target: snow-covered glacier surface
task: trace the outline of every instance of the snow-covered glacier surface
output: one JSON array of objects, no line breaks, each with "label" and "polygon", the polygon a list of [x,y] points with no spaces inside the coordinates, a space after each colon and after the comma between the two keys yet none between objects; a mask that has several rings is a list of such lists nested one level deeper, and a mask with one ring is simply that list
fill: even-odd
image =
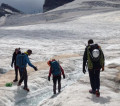
[{"label": "snow-covered glacier surface", "polygon": [[[110,89],[102,85],[103,92],[105,95],[99,100],[87,94],[86,90],[88,90],[91,85],[85,84],[76,85],[80,83],[77,81],[81,79],[85,76],[82,73],[82,57],[84,49],[86,46],[88,39],[94,39],[95,42],[100,44],[105,54],[106,60],[106,65],[113,63],[119,64],[120,45],[119,40],[120,42],[120,12],[114,8],[113,9],[109,6],[105,6],[97,5],[96,3],[100,3],[96,0],[98,2],[87,2],[80,4],[78,3],[84,2],[81,0],[75,0],[74,2],[67,4],[49,12],[43,14],[33,15],[27,15],[8,17],[8,19],[1,17],[0,22],[3,26],[0,27],[0,70],[6,70],[8,71],[12,69],[10,66],[12,57],[12,52],[13,54],[15,48],[20,47],[22,52],[26,51],[28,49],[32,49],[33,53],[30,57],[32,63],[34,64],[37,62],[44,62],[55,56],[68,55],[72,54],[74,55],[79,54],[79,57],[60,58],[59,60],[64,70],[65,70],[66,78],[64,81],[62,78],[62,91],[59,95],[53,96],[52,87],[52,77],[49,83],[47,79],[49,69],[42,69],[35,72],[30,73],[29,76],[28,85],[31,91],[28,93],[22,89],[23,85],[20,87],[16,87],[17,83],[13,83],[13,87],[8,88],[4,87],[0,87],[0,106],[49,106],[67,106],[70,104],[70,106],[85,106],[89,104],[93,106],[96,105],[101,106],[102,103],[105,106],[118,106],[120,102],[119,93],[118,94],[114,92]],[[81,105],[75,102],[74,98],[76,98],[76,100],[80,100]],[[119,0],[113,3],[119,4]],[[92,13],[90,12],[89,8],[92,8]],[[84,78],[88,81],[88,76]],[[49,18],[43,19],[48,15]],[[106,2],[114,2],[109,0]],[[72,96],[71,91],[73,94],[73,100]],[[73,103],[77,104],[75,105],[71,104]],[[69,19],[68,17],[71,17],[73,17]],[[107,71],[106,74],[103,76],[107,75]],[[98,6],[94,6],[95,4]],[[60,17],[57,16],[60,15]]]}]

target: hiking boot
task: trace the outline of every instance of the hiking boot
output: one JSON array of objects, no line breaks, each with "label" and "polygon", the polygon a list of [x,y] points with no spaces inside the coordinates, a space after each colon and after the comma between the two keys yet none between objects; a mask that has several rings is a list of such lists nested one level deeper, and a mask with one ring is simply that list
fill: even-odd
[{"label": "hiking boot", "polygon": [[13,81],[13,82],[17,82],[19,80],[16,79],[14,80]]},{"label": "hiking boot", "polygon": [[100,97],[100,93],[98,89],[96,92],[96,97]]},{"label": "hiking boot", "polygon": [[21,86],[21,82],[20,84],[19,82],[17,86]]},{"label": "hiking boot", "polygon": [[56,94],[56,91],[54,91],[54,94]]},{"label": "hiking boot", "polygon": [[25,88],[25,86],[23,89],[29,92],[30,91],[29,88]]},{"label": "hiking boot", "polygon": [[89,93],[93,94],[97,93],[95,91],[91,90],[89,90]]},{"label": "hiking boot", "polygon": [[60,93],[61,91],[59,88],[58,92]]}]

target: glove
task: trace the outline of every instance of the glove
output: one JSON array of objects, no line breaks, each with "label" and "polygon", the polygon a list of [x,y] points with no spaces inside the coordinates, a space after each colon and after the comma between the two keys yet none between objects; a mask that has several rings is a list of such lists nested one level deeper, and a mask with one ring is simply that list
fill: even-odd
[{"label": "glove", "polygon": [[83,71],[84,75],[86,72],[86,70],[84,68]]},{"label": "glove", "polygon": [[102,67],[102,71],[104,71],[104,67]]},{"label": "glove", "polygon": [[13,64],[11,62],[11,66],[13,69]]},{"label": "glove", "polygon": [[65,75],[63,75],[63,79],[65,79]]},{"label": "glove", "polygon": [[38,70],[37,67],[34,67],[34,70],[37,71]]},{"label": "glove", "polygon": [[48,76],[48,81],[50,81],[50,76]]}]

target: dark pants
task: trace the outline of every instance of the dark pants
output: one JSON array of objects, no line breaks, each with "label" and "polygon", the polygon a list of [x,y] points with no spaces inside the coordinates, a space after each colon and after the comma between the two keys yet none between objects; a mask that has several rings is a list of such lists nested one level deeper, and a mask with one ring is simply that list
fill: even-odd
[{"label": "dark pants", "polygon": [[19,70],[20,79],[22,75],[22,74],[18,67],[15,65],[14,64],[15,74],[15,80],[18,80],[18,72]]},{"label": "dark pants", "polygon": [[95,70],[96,69],[92,70],[89,70],[89,75],[90,79],[91,87],[93,91],[96,91],[97,88],[99,91],[100,87],[100,69],[98,70],[99,69]]},{"label": "dark pants", "polygon": [[61,76],[54,76],[53,79],[53,92],[56,93],[56,86],[58,80],[58,92],[60,92],[61,88]]},{"label": "dark pants", "polygon": [[22,72],[22,76],[20,80],[19,79],[19,83],[22,83],[24,79],[24,88],[25,88],[29,87],[27,85],[28,75],[27,77],[27,72],[26,68],[21,68],[20,71]]}]

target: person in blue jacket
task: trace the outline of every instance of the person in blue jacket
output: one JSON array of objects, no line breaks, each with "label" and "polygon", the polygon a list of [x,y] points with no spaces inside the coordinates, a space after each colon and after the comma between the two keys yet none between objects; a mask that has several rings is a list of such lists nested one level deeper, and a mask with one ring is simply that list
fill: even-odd
[{"label": "person in blue jacket", "polygon": [[20,86],[24,79],[24,85],[23,89],[29,91],[29,89],[27,83],[28,78],[27,71],[26,66],[27,68],[27,64],[33,68],[34,68],[35,71],[37,71],[37,67],[34,66],[30,61],[28,55],[29,57],[32,53],[32,50],[26,50],[28,51],[22,54],[22,55],[26,56],[24,57],[25,63],[24,62],[25,66],[26,67],[22,68],[19,67],[22,72],[22,76],[19,81],[18,86]]}]

